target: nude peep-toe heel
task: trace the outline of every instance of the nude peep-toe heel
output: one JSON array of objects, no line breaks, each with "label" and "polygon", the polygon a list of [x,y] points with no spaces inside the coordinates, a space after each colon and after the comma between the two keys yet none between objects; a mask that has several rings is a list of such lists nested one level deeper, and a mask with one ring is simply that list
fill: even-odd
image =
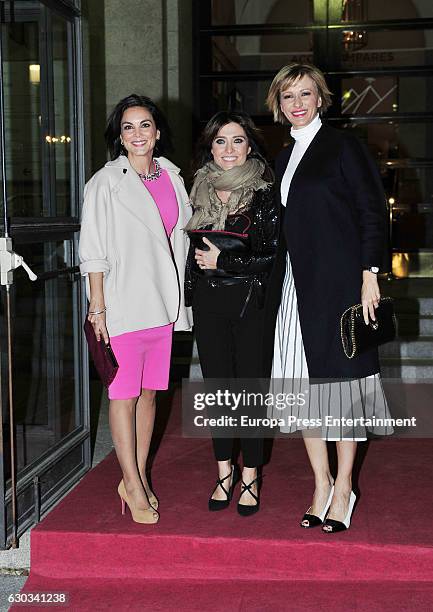
[{"label": "nude peep-toe heel", "polygon": [[[156,510],[158,510],[159,504],[158,500],[154,493],[152,492],[149,494],[146,492],[150,505]],[[123,478],[120,483],[119,486],[122,485],[124,486],[123,482]]]},{"label": "nude peep-toe heel", "polygon": [[128,497],[122,480],[119,484],[118,489],[118,493],[120,497],[121,501],[122,515],[126,514],[125,513],[125,504],[128,505],[134,522],[145,524],[153,524],[157,523],[159,519],[159,515],[157,511],[152,508],[142,510],[134,507]]}]

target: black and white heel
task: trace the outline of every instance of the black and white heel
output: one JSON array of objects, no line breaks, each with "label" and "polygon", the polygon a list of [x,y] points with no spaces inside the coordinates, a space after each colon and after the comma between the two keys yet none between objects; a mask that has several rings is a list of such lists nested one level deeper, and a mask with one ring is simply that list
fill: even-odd
[{"label": "black and white heel", "polygon": [[334,486],[332,486],[329,495],[328,499],[324,508],[322,512],[318,515],[310,514],[311,506],[304,515],[301,522],[300,521],[300,526],[307,529],[315,527],[322,525],[331,503],[334,491]]},{"label": "black and white heel", "polygon": [[356,496],[353,491],[351,491],[348,510],[343,522],[327,518],[324,523],[322,529],[323,533],[334,533],[343,531],[349,529],[351,521],[351,518],[356,500]]}]

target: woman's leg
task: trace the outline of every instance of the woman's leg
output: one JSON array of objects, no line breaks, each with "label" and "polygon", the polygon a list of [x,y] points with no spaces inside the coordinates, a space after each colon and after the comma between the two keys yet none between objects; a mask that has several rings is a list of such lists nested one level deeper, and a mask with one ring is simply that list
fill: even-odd
[{"label": "woman's leg", "polygon": [[141,395],[138,399],[136,407],[136,456],[139,473],[147,495],[151,495],[151,491],[146,474],[146,467],[154,426],[156,406],[156,390],[142,389]]},{"label": "woman's leg", "polygon": [[242,480],[245,485],[249,485],[253,483],[251,487],[247,488],[241,486],[241,493],[239,499],[239,504],[246,506],[256,506],[258,502],[257,501],[256,497],[258,497],[258,483],[254,482],[257,478],[257,467],[246,467],[244,464],[242,472]]},{"label": "woman's leg", "polygon": [[137,464],[136,451],[136,408],[137,398],[123,400],[110,400],[109,411],[109,418],[111,433],[118,460],[122,471],[124,484],[128,497],[137,509],[142,510],[150,507],[147,497],[142,484]]},{"label": "woman's leg", "polygon": [[[241,443],[243,459],[242,480],[247,485],[253,482],[257,478],[258,474],[257,468],[263,464],[263,440],[261,430],[259,427],[255,433],[259,433],[260,437],[247,437],[241,438]],[[248,489],[241,495],[240,502],[243,505],[249,505],[254,506],[258,503],[254,496],[249,494]],[[258,482],[255,482],[250,489],[252,494],[258,497]]]},{"label": "woman's leg", "polygon": [[306,437],[311,435],[311,429],[307,432],[304,432],[304,442],[312,469],[314,474],[315,482],[315,489],[311,506],[309,513],[316,516],[320,516],[324,509],[330,494],[330,488],[334,482],[330,472],[326,440],[314,437]]},{"label": "woman's leg", "polygon": [[[236,376],[242,384],[237,385],[239,391],[245,388],[252,398],[256,397],[260,398],[264,391],[259,380],[264,377],[263,358],[263,331],[264,311],[258,308],[253,295],[246,309],[243,317],[237,317],[233,322],[233,328],[235,348],[235,366]],[[242,480],[247,485],[256,480],[258,473],[257,468],[263,464],[264,443],[263,436],[263,428],[259,425],[250,425],[247,430],[242,430],[241,445],[243,460]],[[258,423],[266,416],[266,409],[263,402],[251,400],[251,404],[242,407],[242,412]],[[255,506],[257,502],[256,498],[249,494],[249,490],[245,490],[239,500],[242,505]],[[258,484],[256,481],[251,488],[251,493],[258,497]],[[245,299],[243,295],[242,306]]]},{"label": "woman's leg", "polygon": [[142,366],[140,385],[141,388],[136,407],[136,453],[138,469],[147,495],[151,497],[150,501],[154,506],[156,500],[152,500],[152,493],[148,482],[146,473],[147,463],[154,427],[156,408],[156,389],[167,389],[169,384],[169,376],[173,331],[173,323],[143,331],[141,346],[140,358]]},{"label": "woman's leg", "polygon": [[[224,491],[229,492],[231,487],[232,482],[232,478],[228,478],[221,484],[223,485],[216,486],[215,490],[212,495],[210,499],[216,500],[223,501],[227,500],[227,495]],[[232,468],[232,459],[217,462],[218,468],[218,478],[222,480],[231,474]],[[222,486],[224,487],[225,491],[222,489]]]},{"label": "woman's leg", "polygon": [[[233,356],[231,336],[230,320],[225,314],[230,303],[227,292],[223,288],[203,287],[198,286],[196,292],[193,305],[194,327],[202,373],[205,380],[214,379],[215,383],[219,380],[222,385],[229,383],[233,375]],[[222,437],[221,429],[211,430],[214,453],[217,462],[218,478],[222,479],[230,474],[232,467],[233,437]],[[221,486],[217,486],[210,499],[225,501],[227,497]],[[231,482],[228,478],[224,483],[224,487],[228,492]]]},{"label": "woman's leg", "polygon": [[349,441],[336,442],[338,463],[338,473],[335,482],[335,489],[331,505],[328,514],[328,518],[339,521],[343,521],[348,511],[350,495],[352,488],[352,473],[357,447],[357,442]]}]

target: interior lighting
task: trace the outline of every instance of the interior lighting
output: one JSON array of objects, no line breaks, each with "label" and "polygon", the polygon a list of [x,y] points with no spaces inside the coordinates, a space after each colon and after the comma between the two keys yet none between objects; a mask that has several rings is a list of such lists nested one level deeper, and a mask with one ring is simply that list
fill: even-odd
[{"label": "interior lighting", "polygon": [[29,67],[29,77],[30,83],[37,85],[41,84],[40,83],[40,65],[38,64],[30,64]]}]

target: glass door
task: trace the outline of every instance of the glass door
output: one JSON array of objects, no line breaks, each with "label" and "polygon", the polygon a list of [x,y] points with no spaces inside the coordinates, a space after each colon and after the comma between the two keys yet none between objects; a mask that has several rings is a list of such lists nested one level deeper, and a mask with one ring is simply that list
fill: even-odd
[{"label": "glass door", "polygon": [[263,131],[269,155],[273,158],[289,139],[288,132],[275,125],[265,104],[268,88],[277,70],[288,62],[313,62],[324,71],[333,96],[333,103],[326,117],[327,121],[341,128],[354,131],[370,149],[380,170],[388,202],[390,238],[389,271],[397,278],[433,276],[433,31],[433,2],[423,1],[378,2],[374,0],[299,0],[295,3],[284,0],[195,0],[195,87],[194,96],[196,125],[199,129],[214,112],[228,108],[241,109],[249,112]]},{"label": "glass door", "polygon": [[[68,4],[57,3],[55,12],[41,1],[2,2],[1,49],[2,89],[1,93],[2,193],[0,230],[1,290],[0,331],[1,373],[0,394],[2,413],[3,456],[0,460],[0,480],[3,496],[0,508],[0,546],[17,545],[17,537],[61,496],[88,469],[90,460],[89,437],[87,357],[82,342],[81,326],[84,296],[76,262],[77,236],[79,229],[79,194],[82,190],[83,163],[82,144],[80,140],[82,116],[80,37],[80,15]],[[9,251],[19,254],[38,278],[31,280],[23,265],[8,271],[21,261]]]}]

